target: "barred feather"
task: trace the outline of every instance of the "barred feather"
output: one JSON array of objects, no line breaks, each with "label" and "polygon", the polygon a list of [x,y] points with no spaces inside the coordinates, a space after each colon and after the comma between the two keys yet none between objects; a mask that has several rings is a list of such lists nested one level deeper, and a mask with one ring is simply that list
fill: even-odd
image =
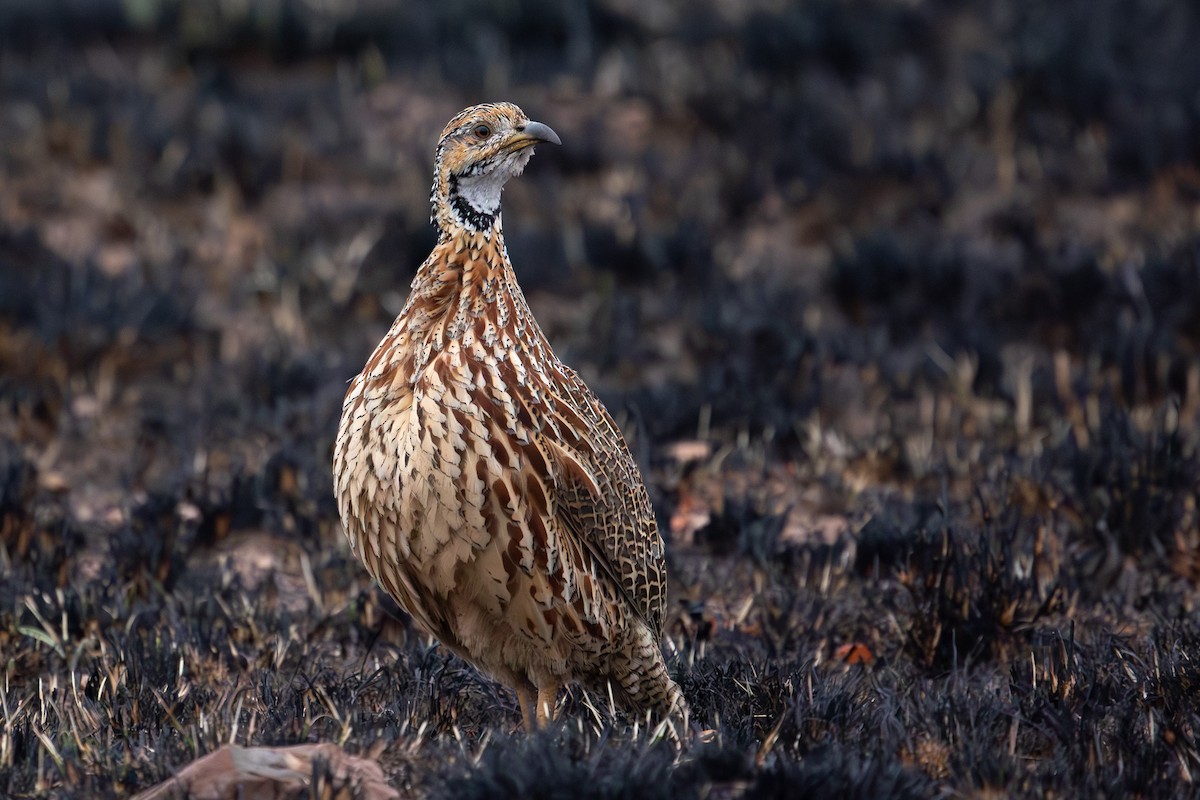
[{"label": "barred feather", "polygon": [[419,624],[457,654],[517,690],[527,728],[547,719],[557,688],[577,680],[607,696],[609,685],[631,712],[685,717],[687,704],[668,674],[659,647],[666,601],[664,549],[642,477],[613,418],[577,375],[556,357],[521,293],[504,245],[498,204],[504,181],[523,170],[537,141],[559,141],[548,127],[529,121],[515,105],[505,103],[467,108],[448,124],[439,143],[431,202],[440,240],[418,271],[405,306],[347,392],[335,449],[335,487],[346,535],[368,570]]}]

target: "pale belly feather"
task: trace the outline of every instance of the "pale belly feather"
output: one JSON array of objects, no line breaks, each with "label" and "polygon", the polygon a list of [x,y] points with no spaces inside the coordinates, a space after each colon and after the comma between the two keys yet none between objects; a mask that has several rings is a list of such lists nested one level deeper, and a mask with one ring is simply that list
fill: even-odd
[{"label": "pale belly feather", "polygon": [[[421,625],[499,679],[521,678],[536,685],[570,674],[570,662],[595,649],[603,618],[593,613],[603,601],[600,584],[579,572],[585,558],[555,527],[552,492],[523,469],[521,449],[510,445],[530,438],[499,400],[480,403],[478,379],[463,362],[456,342],[452,342],[439,369],[425,369],[403,402],[365,392],[361,410],[338,441],[338,456],[362,467],[341,472],[349,485],[337,487],[351,542],[373,576],[398,599]],[[363,529],[357,520],[372,520],[374,529]]]}]

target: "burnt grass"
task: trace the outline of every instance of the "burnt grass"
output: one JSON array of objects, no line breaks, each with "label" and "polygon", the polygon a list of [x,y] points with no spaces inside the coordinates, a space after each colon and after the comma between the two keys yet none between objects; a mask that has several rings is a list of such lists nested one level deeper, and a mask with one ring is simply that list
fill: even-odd
[{"label": "burnt grass", "polygon": [[[380,5],[113,3],[3,5],[0,19],[0,796],[113,798],[148,787],[221,744],[272,745],[330,741],[380,761],[395,788],[415,797],[1200,797],[1200,147],[1200,9],[1140,0],[757,4],[453,3],[394,12]],[[664,647],[705,740],[680,750],[575,689],[563,698],[560,727],[525,737],[513,697],[428,641],[369,580],[343,541],[331,492],[330,455],[344,386],[388,327],[433,236],[426,221],[433,143],[445,119],[470,102],[504,98],[555,127],[566,145],[542,150],[506,194],[508,249],[546,334],[616,412],[643,467],[669,544],[672,605]]]}]

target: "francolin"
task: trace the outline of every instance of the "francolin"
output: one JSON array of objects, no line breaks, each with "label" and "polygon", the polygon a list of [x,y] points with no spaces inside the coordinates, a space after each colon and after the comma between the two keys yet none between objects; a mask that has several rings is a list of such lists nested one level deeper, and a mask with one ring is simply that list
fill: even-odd
[{"label": "francolin", "polygon": [[521,173],[538,142],[562,143],[554,131],[507,102],[469,107],[447,123],[437,147],[431,221],[438,227],[438,243],[418,270],[404,307],[346,393],[335,449],[334,477],[341,518],[352,548],[373,576],[419,624],[454,653],[515,690],[527,730],[543,726],[552,716],[558,689],[573,680],[620,703],[631,715],[686,722],[686,702],[666,668],[660,648],[666,597],[664,547],[642,477],[612,416],[574,371],[558,359],[528,307],[507,254],[501,226],[500,195],[507,180]]}]

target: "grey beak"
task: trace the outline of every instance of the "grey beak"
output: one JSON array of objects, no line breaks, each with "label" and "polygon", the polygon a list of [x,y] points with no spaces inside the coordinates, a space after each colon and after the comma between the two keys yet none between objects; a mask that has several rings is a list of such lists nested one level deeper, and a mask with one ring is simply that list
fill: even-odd
[{"label": "grey beak", "polygon": [[534,121],[530,121],[526,123],[523,132],[524,136],[537,141],[549,142],[558,145],[562,144],[561,140],[557,134],[548,126],[542,123]]}]

